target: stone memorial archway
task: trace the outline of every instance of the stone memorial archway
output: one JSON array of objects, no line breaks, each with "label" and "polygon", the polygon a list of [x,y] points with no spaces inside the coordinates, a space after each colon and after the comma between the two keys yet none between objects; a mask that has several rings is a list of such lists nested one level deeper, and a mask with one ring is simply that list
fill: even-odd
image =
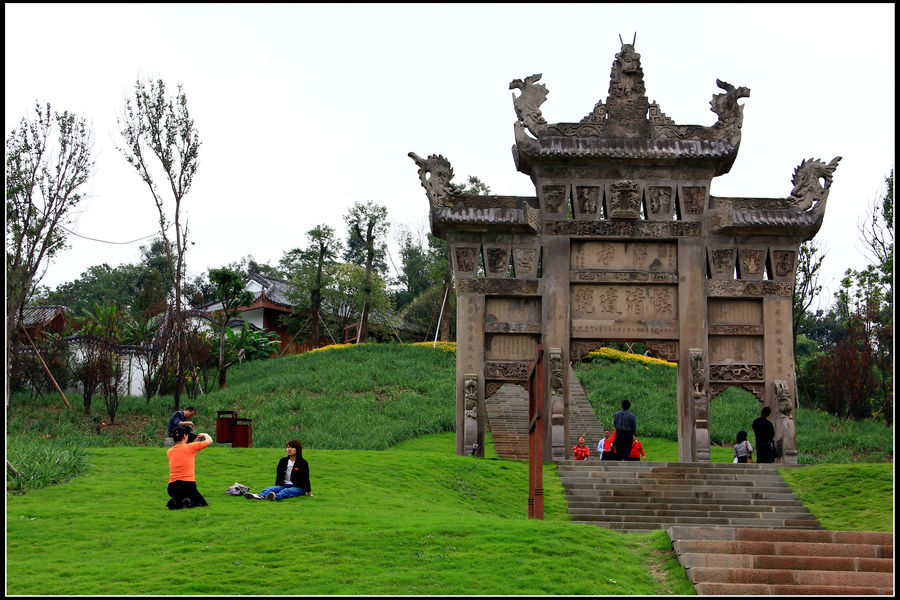
[{"label": "stone memorial archway", "polygon": [[822,224],[828,193],[838,161],[805,160],[794,170],[791,193],[784,198],[716,197],[709,194],[712,178],[729,172],[739,149],[743,116],[739,99],[749,97],[750,90],[716,80],[723,93],[713,95],[710,106],[718,118],[712,126],[677,125],[646,97],[639,55],[632,44],[623,44],[613,60],[608,97],[578,122],[548,124],[539,111],[549,92],[538,74],[511,82],[515,114],[513,156],[517,170],[531,177],[537,191],[534,197],[457,195],[449,185],[454,173],[448,160],[438,154],[423,158],[411,152],[429,200],[432,233],[449,243],[457,294],[457,453],[483,455],[485,400],[505,382],[524,383],[538,343],[547,350],[543,440],[546,460],[568,457],[568,370],[562,366],[609,341],[644,341],[652,354],[678,363],[678,412],[679,462],[709,462],[709,400],[730,385],[742,386],[771,408],[777,438],[783,441],[785,463],[797,463],[794,427],[795,393],[791,301],[799,245],[814,236]]}]

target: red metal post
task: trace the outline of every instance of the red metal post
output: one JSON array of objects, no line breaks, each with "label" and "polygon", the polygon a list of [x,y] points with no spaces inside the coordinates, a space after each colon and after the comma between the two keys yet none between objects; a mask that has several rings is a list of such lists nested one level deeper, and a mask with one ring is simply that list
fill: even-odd
[{"label": "red metal post", "polygon": [[543,346],[537,345],[537,358],[532,365],[529,375],[529,482],[528,517],[543,520],[543,498],[542,477],[543,455],[543,435],[541,409],[543,401],[544,373]]}]

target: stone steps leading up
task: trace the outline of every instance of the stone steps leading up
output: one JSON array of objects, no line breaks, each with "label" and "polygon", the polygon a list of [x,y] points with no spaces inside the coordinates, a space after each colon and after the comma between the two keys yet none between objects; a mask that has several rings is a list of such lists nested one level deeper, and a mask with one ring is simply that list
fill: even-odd
[{"label": "stone steps leading up", "polygon": [[893,595],[893,533],[832,531],[818,529],[748,528],[702,526],[695,527],[678,525],[667,530],[679,560],[700,595]]}]

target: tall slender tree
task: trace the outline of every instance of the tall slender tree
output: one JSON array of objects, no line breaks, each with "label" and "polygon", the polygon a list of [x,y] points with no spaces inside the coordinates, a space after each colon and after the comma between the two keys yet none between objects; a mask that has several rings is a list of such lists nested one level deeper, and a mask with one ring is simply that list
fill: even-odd
[{"label": "tall slender tree", "polygon": [[[118,120],[123,143],[118,149],[147,185],[150,191],[159,215],[159,226],[174,287],[174,297],[169,309],[174,327],[174,350],[176,354],[176,380],[174,394],[175,409],[179,408],[181,391],[186,378],[183,342],[184,320],[182,294],[188,231],[187,223],[182,223],[181,216],[182,203],[191,186],[198,167],[199,134],[189,113],[186,95],[179,83],[174,97],[167,96],[165,82],[159,79],[155,81],[136,81],[133,99],[126,99],[124,113]],[[174,241],[170,241],[168,230],[174,225]]]},{"label": "tall slender tree", "polygon": [[252,303],[255,295],[246,289],[241,274],[227,268],[209,270],[209,280],[215,286],[216,298],[221,304],[221,312],[216,318],[216,324],[219,329],[218,373],[218,386],[220,390],[226,387],[227,368],[225,361],[225,348],[227,324],[229,320],[239,314],[238,308]]},{"label": "tall slender tree", "polygon": [[80,190],[89,177],[93,164],[91,157],[93,135],[85,119],[65,111],[61,114],[52,111],[49,102],[44,110],[37,102],[33,121],[23,118],[6,139],[6,269],[7,291],[6,334],[6,407],[9,402],[9,370],[13,338],[20,321],[22,309],[46,271],[49,261],[66,248],[67,233],[63,225],[68,224],[83,196]]},{"label": "tall slender tree", "polygon": [[[372,274],[378,266],[378,260],[383,266],[386,249],[384,238],[388,231],[387,208],[369,201],[365,204],[356,202],[345,217],[349,232],[348,246],[344,258],[350,262],[365,266],[364,297],[358,337],[358,342],[366,342],[368,335],[372,290]],[[382,272],[387,268],[385,264],[378,272]]]}]

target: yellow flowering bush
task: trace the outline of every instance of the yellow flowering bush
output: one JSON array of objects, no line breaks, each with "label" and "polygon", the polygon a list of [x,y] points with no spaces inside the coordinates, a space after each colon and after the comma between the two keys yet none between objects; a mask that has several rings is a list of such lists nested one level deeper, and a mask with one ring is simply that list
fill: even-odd
[{"label": "yellow flowering bush", "polygon": [[586,356],[593,357],[599,357],[611,360],[622,361],[636,361],[648,364],[661,364],[666,366],[675,367],[676,363],[670,362],[662,359],[611,349],[613,348],[604,347],[591,352]]},{"label": "yellow flowering bush", "polygon": [[456,352],[456,342],[438,341],[436,345],[433,341],[429,342],[419,342],[410,344],[413,346],[435,347],[444,351],[449,352]]},{"label": "yellow flowering bush", "polygon": [[343,344],[334,344],[325,346],[308,351],[308,353],[334,349],[352,347],[357,344],[351,343],[345,343]]}]

